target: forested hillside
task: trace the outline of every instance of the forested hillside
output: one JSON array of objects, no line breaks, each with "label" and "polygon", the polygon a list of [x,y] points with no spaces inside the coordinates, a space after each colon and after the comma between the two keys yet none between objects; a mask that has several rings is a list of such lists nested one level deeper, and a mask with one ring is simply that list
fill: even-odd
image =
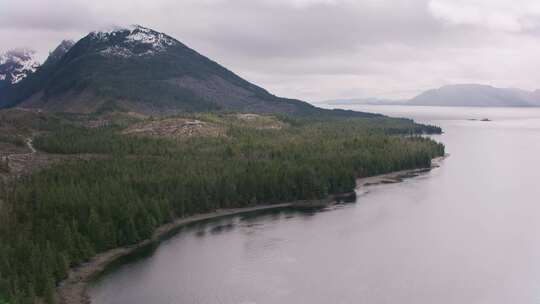
[{"label": "forested hillside", "polygon": [[157,227],[176,218],[223,208],[240,207],[325,197],[329,195],[354,190],[356,178],[398,170],[430,166],[431,159],[444,154],[444,146],[416,134],[440,132],[440,128],[415,124],[411,121],[380,117],[321,120],[292,118],[265,118],[265,128],[245,124],[227,114],[199,114],[193,118],[224,130],[209,136],[189,136],[178,138],[132,135],[123,134],[132,123],[109,123],[97,128],[90,128],[72,122],[59,123],[55,129],[41,133],[34,141],[37,148],[43,152],[59,154],[88,154],[87,160],[67,161],[2,186],[0,205],[0,303],[32,303],[37,296],[52,304],[55,285],[65,277],[69,267],[76,265],[105,250],[138,242],[149,237]]},{"label": "forested hillside", "polygon": [[[246,80],[214,61],[200,54],[179,41],[165,34],[140,26],[130,26],[111,30],[92,32],[76,42],[64,41],[53,51],[43,65],[19,82],[4,86],[0,83],[0,108],[18,106],[60,112],[83,113],[94,113],[109,109],[123,110],[155,115],[203,111],[230,111],[250,113],[286,113],[298,115],[310,115],[314,114],[358,116],[362,113],[326,110],[315,107],[303,101],[277,97],[266,90]],[[0,77],[2,72],[0,64]]]}]

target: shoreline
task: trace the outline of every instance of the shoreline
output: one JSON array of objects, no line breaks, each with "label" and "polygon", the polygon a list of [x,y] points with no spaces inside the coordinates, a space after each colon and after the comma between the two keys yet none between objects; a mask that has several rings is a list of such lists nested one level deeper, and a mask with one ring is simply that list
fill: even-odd
[{"label": "shoreline", "polygon": [[69,270],[67,278],[63,280],[56,289],[56,298],[58,303],[65,304],[90,304],[90,299],[87,293],[88,284],[91,278],[103,271],[108,265],[118,259],[154,242],[158,242],[163,237],[169,233],[182,226],[205,220],[216,219],[222,217],[254,212],[292,207],[295,203],[280,203],[282,204],[264,205],[252,207],[228,209],[222,209],[211,212],[177,219],[169,223],[163,225],[157,228],[152,235],[152,237],[134,245],[125,246],[108,250],[95,256],[88,261],[80,265]]},{"label": "shoreline", "polygon": [[440,167],[443,160],[449,156],[449,154],[445,154],[444,156],[437,157],[433,159],[430,167],[413,169],[409,169],[398,171],[396,171],[384,174],[361,178],[357,179],[357,184],[356,188],[378,185],[383,184],[389,184],[402,182],[405,179],[412,178],[420,175],[420,174],[428,172],[436,168]]},{"label": "shoreline", "polygon": [[317,200],[306,200],[269,205],[263,205],[243,208],[221,209],[211,212],[202,214],[198,214],[174,220],[157,228],[152,235],[152,237],[134,245],[132,245],[111,249],[96,255],[87,262],[80,265],[69,270],[67,278],[62,281],[56,288],[55,295],[58,304],[90,304],[91,300],[87,292],[90,280],[100,273],[110,264],[120,258],[128,255],[139,249],[152,243],[157,242],[171,232],[183,226],[201,221],[215,219],[222,217],[238,215],[260,211],[287,208],[296,208],[300,209],[326,207],[338,202],[347,202],[350,197],[355,194],[358,189],[375,185],[394,183],[398,183],[407,178],[412,178],[429,171],[440,166],[440,164],[448,155],[433,158],[431,167],[396,171],[374,176],[362,178],[357,178],[356,183],[355,192],[332,195],[325,199]]}]

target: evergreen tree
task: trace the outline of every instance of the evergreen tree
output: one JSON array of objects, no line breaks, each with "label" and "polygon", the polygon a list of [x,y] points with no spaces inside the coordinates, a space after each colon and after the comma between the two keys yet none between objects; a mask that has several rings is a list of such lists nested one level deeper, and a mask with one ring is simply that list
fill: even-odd
[{"label": "evergreen tree", "polygon": [[0,304],[7,301],[11,304],[32,303],[37,296],[49,304],[54,302],[53,294],[56,283],[65,278],[69,268],[87,260],[96,253],[112,248],[133,244],[150,237],[158,226],[173,219],[223,208],[241,207],[308,199],[320,199],[332,194],[353,191],[356,178],[399,170],[430,166],[432,157],[444,155],[444,146],[424,137],[410,135],[438,130],[434,127],[417,125],[407,120],[366,119],[322,120],[312,119],[308,120],[285,118],[288,127],[281,130],[260,130],[232,125],[227,132],[227,137],[195,137],[181,140],[124,136],[116,126],[89,129],[68,125],[54,128],[45,135],[35,139],[35,146],[44,151],[61,154],[87,153],[100,156],[95,159],[65,162],[37,172],[7,185],[0,192]]}]

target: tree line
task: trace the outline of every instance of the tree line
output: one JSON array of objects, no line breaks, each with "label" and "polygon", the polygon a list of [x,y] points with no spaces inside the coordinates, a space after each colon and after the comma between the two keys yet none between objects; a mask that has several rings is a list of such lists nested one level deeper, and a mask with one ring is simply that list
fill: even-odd
[{"label": "tree line", "polygon": [[149,237],[157,227],[174,219],[221,208],[243,207],[306,199],[320,199],[328,195],[354,190],[356,178],[400,170],[430,166],[431,159],[444,154],[444,146],[424,137],[402,135],[436,132],[436,127],[418,125],[406,121],[394,122],[378,118],[335,121],[288,121],[289,127],[281,130],[260,130],[230,126],[226,136],[213,138],[198,137],[179,140],[121,135],[118,127],[113,126],[93,129],[64,125],[34,141],[36,148],[51,153],[96,155],[92,160],[69,161],[35,173],[16,182],[3,186],[0,202],[0,303],[7,301],[12,304],[31,303],[38,297],[49,303],[54,303],[54,289],[57,283],[66,277],[69,268],[87,260],[97,253],[113,248],[136,243]]}]

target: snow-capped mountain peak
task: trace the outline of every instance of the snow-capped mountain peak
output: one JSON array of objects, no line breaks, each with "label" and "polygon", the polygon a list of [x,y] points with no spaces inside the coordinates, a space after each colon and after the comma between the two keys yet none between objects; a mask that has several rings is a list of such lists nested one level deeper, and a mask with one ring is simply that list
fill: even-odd
[{"label": "snow-capped mountain peak", "polygon": [[151,55],[165,51],[169,47],[178,43],[176,40],[165,34],[137,25],[132,25],[127,27],[114,27],[90,33],[90,37],[93,39],[108,44],[99,52],[102,54],[108,56],[129,57]]},{"label": "snow-capped mountain peak", "polygon": [[11,84],[15,84],[19,82],[25,78],[30,74],[35,72],[38,67],[40,66],[39,62],[35,59],[36,52],[32,50],[26,49],[15,49],[6,52],[0,56],[0,81],[6,81]]}]

